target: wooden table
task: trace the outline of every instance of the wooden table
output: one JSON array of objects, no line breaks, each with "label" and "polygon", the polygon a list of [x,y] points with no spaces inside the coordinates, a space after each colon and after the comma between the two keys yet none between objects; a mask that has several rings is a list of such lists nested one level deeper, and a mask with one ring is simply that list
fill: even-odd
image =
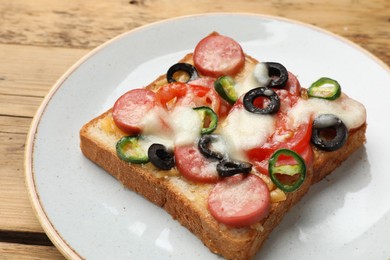
[{"label": "wooden table", "polygon": [[260,1],[242,0],[238,1],[206,0],[191,1],[175,0],[118,0],[114,1],[96,0],[36,0],[32,1],[18,0],[0,0],[0,7],[0,228],[0,259],[59,259],[63,258],[44,233],[31,207],[24,181],[24,172],[23,168],[25,139],[34,114],[46,94],[58,78],[74,63],[90,50],[111,38],[126,31],[148,23],[177,16],[209,12],[248,12],[280,16],[297,20],[318,26],[345,37],[373,53],[386,64],[390,66],[390,0],[361,1],[357,0],[330,0],[326,1],[314,0],[278,0]]}]

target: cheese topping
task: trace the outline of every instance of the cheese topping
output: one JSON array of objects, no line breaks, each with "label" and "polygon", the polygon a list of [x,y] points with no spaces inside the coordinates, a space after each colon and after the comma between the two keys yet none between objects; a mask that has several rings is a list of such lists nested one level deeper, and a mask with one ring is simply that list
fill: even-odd
[{"label": "cheese topping", "polygon": [[148,113],[143,116],[142,124],[143,126],[143,134],[146,135],[155,135],[160,136],[166,134],[166,131],[162,131],[164,128],[162,118],[166,112],[161,107],[157,106],[154,106]]},{"label": "cheese topping", "polygon": [[169,123],[174,135],[174,141],[175,145],[182,145],[193,144],[195,140],[199,137],[202,127],[202,121],[200,117],[197,112],[190,107],[186,106],[178,106],[171,112],[170,117]]},{"label": "cheese topping", "polygon": [[350,98],[347,95],[343,94],[337,99],[332,101],[318,98],[300,99],[297,103],[292,109],[288,111],[288,115],[289,121],[290,126],[296,127],[304,123],[308,123],[309,119],[313,116],[315,117],[322,114],[333,114],[342,120],[348,129],[352,129],[357,128],[364,124],[366,120],[366,110],[362,104]]},{"label": "cheese topping", "polygon": [[268,138],[275,130],[275,118],[270,115],[263,115],[251,113],[246,110],[243,108],[237,108],[231,111],[231,112],[221,126],[220,131],[227,144],[228,153],[235,159],[246,160],[245,156],[242,151],[261,146],[266,142]]},{"label": "cheese topping", "polygon": [[238,82],[235,87],[236,93],[237,91],[238,96],[241,96],[248,92],[249,90],[260,87],[266,87],[270,80],[270,78],[268,75],[268,69],[265,63],[257,63],[253,68],[253,69],[249,74],[243,81],[244,82]]},{"label": "cheese topping", "polygon": [[147,148],[149,146],[154,143],[159,143],[169,148],[173,149],[175,145],[181,146],[182,145],[193,144],[200,134],[202,127],[202,121],[198,113],[189,106],[176,106],[170,113],[158,106],[156,106],[147,113],[143,118],[143,122],[144,128],[142,134],[145,137],[142,141],[142,145]]}]

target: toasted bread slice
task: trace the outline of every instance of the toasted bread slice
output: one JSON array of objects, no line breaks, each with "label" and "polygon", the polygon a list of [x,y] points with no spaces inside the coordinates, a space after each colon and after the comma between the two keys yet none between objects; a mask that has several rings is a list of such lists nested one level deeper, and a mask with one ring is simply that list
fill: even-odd
[{"label": "toasted bread slice", "polygon": [[201,184],[191,183],[177,173],[173,172],[163,172],[150,165],[135,165],[122,161],[116,154],[115,145],[118,139],[116,134],[107,129],[112,121],[110,110],[85,125],[80,131],[81,143],[81,149],[85,156],[111,174],[127,187],[148,199],[150,201],[163,208],[184,226],[201,239],[206,246],[213,252],[221,255],[228,259],[252,259],[270,233],[278,224],[289,209],[302,198],[311,185],[321,180],[335,169],[355,151],[364,144],[366,125],[354,130],[349,136],[345,145],[339,150],[332,152],[322,152],[314,147],[314,163],[313,168],[308,170],[306,181],[296,192],[288,193],[285,201],[274,203],[268,216],[259,224],[244,228],[231,228],[217,222],[210,214],[207,209],[207,197],[212,188],[213,184]]},{"label": "toasted bread slice", "polygon": [[[85,156],[119,180],[125,186],[143,196],[155,204],[165,209],[170,215],[193,233],[213,252],[221,255],[227,259],[252,259],[270,233],[278,224],[289,209],[298,202],[314,183],[318,182],[333,171],[355,151],[365,143],[365,136],[366,124],[350,131],[347,141],[340,149],[332,152],[325,152],[313,147],[314,155],[314,163],[307,171],[306,179],[303,184],[298,190],[286,194],[285,200],[272,203],[268,216],[258,223],[246,227],[234,228],[220,223],[213,218],[207,209],[207,198],[215,184],[200,184],[189,181],[185,178],[174,168],[168,171],[162,171],[150,164],[133,164],[123,161],[117,156],[115,147],[118,140],[125,135],[115,126],[112,116],[112,110],[109,110],[83,126],[80,132],[81,144],[81,149]],[[254,59],[246,55],[244,68],[237,77],[245,77],[246,73],[258,62]],[[156,91],[162,86],[167,83],[166,76],[162,75],[145,88]],[[193,63],[192,54],[188,54],[181,62]]]}]

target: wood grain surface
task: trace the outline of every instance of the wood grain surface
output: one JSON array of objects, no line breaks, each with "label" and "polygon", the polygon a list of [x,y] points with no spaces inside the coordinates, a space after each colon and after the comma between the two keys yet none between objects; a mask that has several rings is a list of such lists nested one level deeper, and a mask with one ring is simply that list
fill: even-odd
[{"label": "wood grain surface", "polygon": [[206,0],[116,0],[112,1],[96,0],[36,0],[32,1],[12,0],[0,0],[0,259],[62,259],[61,255],[52,245],[45,235],[31,207],[24,181],[24,146],[30,123],[41,101],[58,78],[74,63],[90,50],[117,35],[145,24],[179,16],[211,12],[246,12],[279,16],[296,20],[318,26],[349,39],[374,54],[386,64],[390,66],[390,0],[365,1],[361,0],[276,0],[260,1],[242,0],[238,1]]}]

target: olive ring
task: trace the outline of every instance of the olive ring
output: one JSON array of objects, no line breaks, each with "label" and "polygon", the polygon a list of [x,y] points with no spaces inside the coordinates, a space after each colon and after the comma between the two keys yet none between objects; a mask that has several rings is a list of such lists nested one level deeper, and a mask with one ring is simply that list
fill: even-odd
[{"label": "olive ring", "polygon": [[217,171],[220,177],[227,177],[232,176],[236,174],[248,174],[251,172],[252,168],[252,164],[246,162],[229,160],[221,160],[217,165]]},{"label": "olive ring", "polygon": [[[261,114],[274,114],[278,112],[280,107],[280,101],[279,97],[276,93],[276,92],[269,88],[261,87],[250,90],[246,93],[243,100],[244,106],[246,110],[252,113]],[[271,101],[270,102],[267,107],[263,108],[260,108],[254,105],[254,100],[259,97],[262,96],[267,98]]]},{"label": "olive ring", "polygon": [[268,87],[272,88],[276,88],[280,89],[284,88],[288,80],[288,72],[287,70],[282,64],[274,62],[267,62],[265,63],[268,69],[268,74],[271,79],[270,83],[269,83]]},{"label": "olive ring", "polygon": [[173,152],[167,150],[167,149],[164,145],[156,143],[154,143],[149,147],[148,152],[148,156],[151,163],[158,168],[164,170],[169,170],[174,167],[175,164]]},{"label": "olive ring", "polygon": [[219,138],[217,135],[213,135],[205,134],[207,135],[202,135],[200,139],[199,138],[198,146],[200,153],[207,158],[211,158],[219,160],[222,160],[224,156],[221,153],[213,151],[209,149],[210,143],[218,139]]},{"label": "olive ring", "polygon": [[[344,123],[339,118],[332,114],[324,114],[316,117],[313,122],[313,127],[311,139],[311,142],[318,148],[325,151],[334,151],[338,149],[344,145],[347,139],[348,135],[348,130]],[[321,138],[321,131],[332,130],[332,129],[336,131],[335,136],[331,139]]]},{"label": "olive ring", "polygon": [[178,81],[174,78],[174,74],[179,71],[182,71],[188,74],[188,79],[185,83],[196,79],[200,77],[199,76],[198,72],[194,66],[188,63],[176,63],[169,68],[166,74],[167,76],[167,80],[169,83],[176,82]]}]

